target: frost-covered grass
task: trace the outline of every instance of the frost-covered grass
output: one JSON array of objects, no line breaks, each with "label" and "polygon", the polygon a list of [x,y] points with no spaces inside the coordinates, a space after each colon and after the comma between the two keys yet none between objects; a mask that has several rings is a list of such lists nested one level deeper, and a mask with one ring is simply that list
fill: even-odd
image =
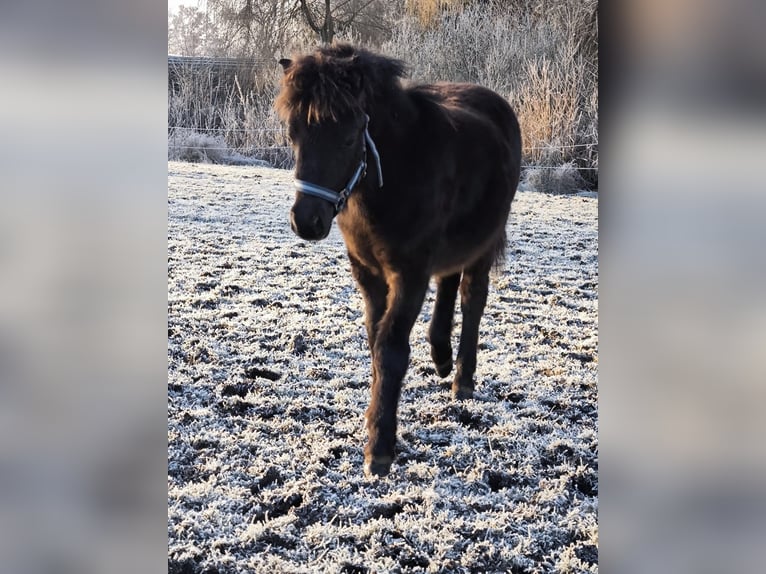
[{"label": "frost-covered grass", "polygon": [[291,172],[271,169],[170,162],[169,166],[168,357],[168,518],[169,572],[597,572],[597,198],[518,192],[512,210],[507,263],[494,278],[481,330],[475,399],[459,404],[450,399],[449,381],[436,378],[425,337],[433,300],[432,291],[412,335],[412,358],[400,402],[398,457],[385,480],[363,477],[364,411],[367,405],[370,363],[365,339],[361,299],[354,287],[340,234],[335,227],[326,241],[313,244],[300,240],[290,231],[286,216],[292,201]]}]

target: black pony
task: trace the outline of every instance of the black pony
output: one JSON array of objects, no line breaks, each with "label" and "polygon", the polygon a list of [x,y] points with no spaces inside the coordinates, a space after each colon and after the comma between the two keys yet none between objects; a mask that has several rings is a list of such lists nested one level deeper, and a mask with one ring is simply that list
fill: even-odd
[{"label": "black pony", "polygon": [[518,122],[508,102],[487,88],[469,84],[401,85],[405,63],[345,44],[334,44],[291,60],[279,60],[285,72],[275,107],[288,128],[296,156],[296,199],[289,215],[293,231],[303,239],[318,240],[327,237],[335,216],[347,246],[352,272],[365,300],[368,341],[372,357],[371,401],[365,416],[369,439],[365,449],[365,474],[387,475],[394,457],[397,406],[410,355],[409,335],[424,301],[431,276],[437,283],[436,302],[429,330],[431,353],[438,375],[445,378],[453,368],[451,334],[456,296],[459,289],[463,320],[452,390],[457,400],[473,397],[479,323],[486,303],[490,269],[503,257],[506,240],[505,228],[520,174],[521,137]]}]

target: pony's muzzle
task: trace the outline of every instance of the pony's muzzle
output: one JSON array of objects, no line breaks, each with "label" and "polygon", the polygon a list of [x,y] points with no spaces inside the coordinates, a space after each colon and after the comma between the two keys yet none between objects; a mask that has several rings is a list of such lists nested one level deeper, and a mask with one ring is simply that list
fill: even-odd
[{"label": "pony's muzzle", "polygon": [[324,239],[329,234],[331,222],[331,218],[326,222],[321,213],[311,210],[301,209],[294,205],[290,212],[290,225],[294,233],[303,239],[308,240],[317,240]]}]

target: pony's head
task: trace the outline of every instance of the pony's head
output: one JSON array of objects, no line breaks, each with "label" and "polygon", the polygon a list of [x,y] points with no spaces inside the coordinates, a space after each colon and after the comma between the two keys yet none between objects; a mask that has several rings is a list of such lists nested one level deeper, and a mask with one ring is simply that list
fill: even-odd
[{"label": "pony's head", "polygon": [[370,111],[376,98],[384,98],[399,86],[399,79],[404,73],[403,63],[345,44],[336,44],[321,48],[293,60],[285,59],[280,60],[284,73],[275,108],[287,128],[295,153],[296,198],[290,213],[291,227],[296,234],[305,239],[316,240],[325,238],[329,234],[333,217],[343,208],[347,195],[364,179],[369,151],[377,153],[367,130]]}]

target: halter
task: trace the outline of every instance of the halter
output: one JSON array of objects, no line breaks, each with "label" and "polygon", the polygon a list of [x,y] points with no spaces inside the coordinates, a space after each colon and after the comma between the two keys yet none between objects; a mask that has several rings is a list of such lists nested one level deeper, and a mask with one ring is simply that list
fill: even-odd
[{"label": "halter", "polygon": [[299,179],[295,179],[294,185],[297,190],[303,193],[324,199],[334,205],[336,215],[343,209],[350,194],[361,178],[366,175],[367,161],[367,149],[368,145],[376,163],[379,187],[383,186],[382,168],[378,151],[368,131],[369,116],[365,115],[366,121],[364,133],[362,158],[356,169],[348,182],[340,192]]}]

